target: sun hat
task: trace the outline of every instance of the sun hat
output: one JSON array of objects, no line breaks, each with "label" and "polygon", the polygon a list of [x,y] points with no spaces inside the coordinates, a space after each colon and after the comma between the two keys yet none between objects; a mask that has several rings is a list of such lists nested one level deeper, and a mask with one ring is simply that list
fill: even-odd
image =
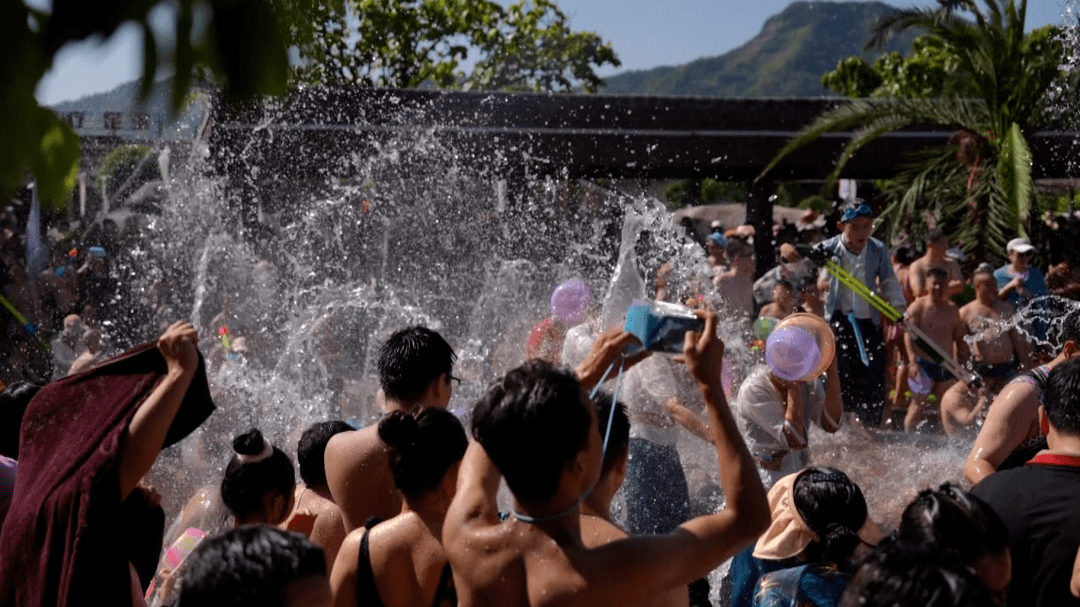
[{"label": "sun hat", "polygon": [[[754,557],[767,560],[782,560],[794,557],[802,553],[811,542],[820,540],[818,534],[811,530],[799,513],[795,505],[793,491],[795,483],[801,471],[781,478],[769,491],[768,498],[772,523],[766,532],[758,539],[753,552]],[[880,529],[868,515],[863,525],[857,532],[858,537],[870,546],[875,546],[883,536]]]}]

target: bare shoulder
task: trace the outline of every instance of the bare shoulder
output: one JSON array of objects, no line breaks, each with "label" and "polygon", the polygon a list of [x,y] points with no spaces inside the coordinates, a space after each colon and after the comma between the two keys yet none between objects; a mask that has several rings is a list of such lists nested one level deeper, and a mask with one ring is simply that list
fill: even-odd
[{"label": "bare shoulder", "polygon": [[328,476],[333,469],[338,469],[362,466],[370,461],[376,456],[381,456],[386,447],[378,437],[376,426],[372,425],[355,431],[345,432],[334,435],[327,444],[324,457]]},{"label": "bare shoulder", "polygon": [[605,545],[613,541],[627,537],[627,534],[617,526],[601,518],[593,516],[583,515],[581,518],[581,528],[582,540],[585,546],[589,548]]},{"label": "bare shoulder", "polygon": [[1038,392],[1033,384],[1023,381],[1013,380],[1004,387],[993,401],[988,412],[988,422],[990,417],[999,418],[1008,417],[1022,411],[1036,411],[1039,405]]}]

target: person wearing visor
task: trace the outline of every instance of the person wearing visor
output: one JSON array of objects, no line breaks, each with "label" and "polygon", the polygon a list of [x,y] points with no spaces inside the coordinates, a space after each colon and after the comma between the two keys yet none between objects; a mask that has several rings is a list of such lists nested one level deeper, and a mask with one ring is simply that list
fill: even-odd
[{"label": "person wearing visor", "polygon": [[[818,288],[826,292],[825,315],[836,337],[838,364],[845,410],[853,413],[867,427],[881,426],[887,393],[886,386],[887,361],[881,316],[870,304],[822,268],[818,278]],[[820,243],[817,247],[835,260],[843,268],[873,291],[881,290],[880,295],[899,311],[906,310],[906,301],[890,262],[890,256],[884,244],[871,236],[874,228],[872,210],[867,204],[861,203],[845,210],[838,224],[841,234]]]},{"label": "person wearing visor", "polygon": [[873,549],[883,536],[881,530],[871,517],[862,491],[845,473],[835,468],[812,466],[781,478],[767,494],[772,524],[755,544],[734,558],[731,566],[733,607],[772,607],[795,605],[833,606],[837,604],[856,563]]},{"label": "person wearing visor", "polygon": [[[1043,274],[1039,268],[1030,265],[1036,250],[1028,238],[1014,238],[1007,243],[1007,251],[1009,262],[995,271],[994,276],[998,286],[998,295],[1009,302],[1018,312],[1022,312],[1032,301],[1049,293]],[[1044,340],[1046,332],[1045,322],[1036,319],[1022,324],[1021,328],[1033,337]]]}]

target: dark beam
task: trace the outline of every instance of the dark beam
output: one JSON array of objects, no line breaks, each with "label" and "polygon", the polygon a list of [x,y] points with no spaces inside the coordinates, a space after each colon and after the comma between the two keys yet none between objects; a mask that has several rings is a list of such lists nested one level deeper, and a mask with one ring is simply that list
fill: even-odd
[{"label": "dark beam", "polygon": [[[248,155],[244,161],[265,166],[284,179],[302,179],[349,172],[343,158],[374,153],[380,146],[397,138],[423,137],[458,152],[462,168],[486,175],[555,175],[586,178],[609,177],[752,180],[798,130],[840,101],[828,99],[724,99],[716,98],[559,95],[369,89],[306,89],[266,107],[219,107],[210,144],[221,168],[228,168],[239,152]],[[881,137],[864,148],[846,166],[842,176],[857,179],[892,177],[909,154],[948,142],[951,131],[914,128]],[[769,176],[775,180],[816,180],[828,175],[851,133],[830,134],[790,155]],[[1080,170],[1067,160],[1080,155],[1076,132],[1044,132],[1031,136],[1035,177],[1080,177]]]}]

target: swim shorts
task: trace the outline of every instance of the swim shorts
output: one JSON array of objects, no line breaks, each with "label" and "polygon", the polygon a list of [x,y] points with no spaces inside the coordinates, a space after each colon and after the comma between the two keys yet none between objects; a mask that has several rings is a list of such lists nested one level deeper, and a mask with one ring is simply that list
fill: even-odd
[{"label": "swim shorts", "polygon": [[919,357],[918,362],[925,374],[935,383],[954,379],[954,376],[943,366],[937,363],[932,362]]}]

